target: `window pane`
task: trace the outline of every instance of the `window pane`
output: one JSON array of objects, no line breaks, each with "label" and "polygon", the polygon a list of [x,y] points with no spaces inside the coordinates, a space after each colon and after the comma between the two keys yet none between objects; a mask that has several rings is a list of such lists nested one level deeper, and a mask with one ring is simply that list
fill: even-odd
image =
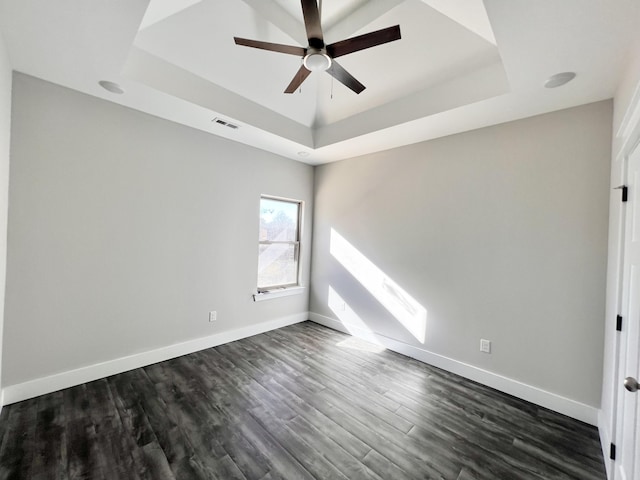
[{"label": "window pane", "polygon": [[296,202],[289,202],[263,198],[262,197],[260,205],[260,241],[297,241],[297,229],[299,204]]},{"label": "window pane", "polygon": [[270,245],[259,245],[259,251],[258,274],[258,288],[264,288],[281,285],[293,284],[297,283],[296,246],[289,244],[272,244]]}]

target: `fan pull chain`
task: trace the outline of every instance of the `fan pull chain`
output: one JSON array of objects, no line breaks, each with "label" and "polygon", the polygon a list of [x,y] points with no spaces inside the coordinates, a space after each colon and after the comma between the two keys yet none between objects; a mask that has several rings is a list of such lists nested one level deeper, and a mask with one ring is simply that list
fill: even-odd
[{"label": "fan pull chain", "polygon": [[333,92],[334,82],[334,78],[332,75],[331,80],[331,87],[330,98],[333,99]]}]

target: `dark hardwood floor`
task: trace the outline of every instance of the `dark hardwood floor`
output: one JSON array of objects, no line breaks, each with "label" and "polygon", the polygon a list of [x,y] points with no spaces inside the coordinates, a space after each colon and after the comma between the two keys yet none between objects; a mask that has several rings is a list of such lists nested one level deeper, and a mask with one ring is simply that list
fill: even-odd
[{"label": "dark hardwood floor", "polygon": [[310,322],[299,324],[4,407],[0,420],[0,478],[23,479],[314,479],[436,479],[459,480],[563,479],[605,479],[603,461],[595,428],[389,351],[376,353],[358,349],[360,341]]}]

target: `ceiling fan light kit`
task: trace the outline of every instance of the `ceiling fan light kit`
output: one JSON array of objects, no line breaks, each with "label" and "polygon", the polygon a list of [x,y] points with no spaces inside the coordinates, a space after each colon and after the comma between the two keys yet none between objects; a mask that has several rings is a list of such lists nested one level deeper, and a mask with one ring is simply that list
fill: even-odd
[{"label": "ceiling fan light kit", "polygon": [[309,49],[307,54],[303,57],[303,63],[304,67],[311,71],[325,71],[331,67],[332,60],[326,52],[321,50]]},{"label": "ceiling fan light kit", "polygon": [[278,44],[256,40],[234,37],[235,43],[239,45],[298,56],[302,57],[302,65],[287,88],[284,93],[292,93],[296,91],[312,71],[325,71],[357,94],[361,93],[366,87],[336,62],[335,58],[369,48],[401,39],[401,34],[399,25],[357,36],[328,45],[324,43],[319,10],[316,0],[301,0],[302,11],[308,40],[308,48]]}]

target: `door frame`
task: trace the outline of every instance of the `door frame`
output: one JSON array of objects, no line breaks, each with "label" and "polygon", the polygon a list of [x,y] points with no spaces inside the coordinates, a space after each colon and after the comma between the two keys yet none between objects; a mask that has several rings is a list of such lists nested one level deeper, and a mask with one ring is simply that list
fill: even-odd
[{"label": "door frame", "polygon": [[[629,374],[629,368],[627,364],[629,359],[628,346],[630,339],[629,335],[631,318],[629,314],[630,302],[630,285],[624,283],[632,281],[626,275],[629,259],[624,255],[627,251],[627,244],[626,239],[630,225],[629,211],[627,204],[623,204],[620,217],[622,225],[620,243],[619,283],[618,292],[618,310],[623,317],[623,323],[621,331],[617,332],[615,350],[613,385],[612,391],[614,412],[613,410],[614,421],[612,428],[612,438],[617,447],[617,451],[621,453],[624,447],[622,439],[625,419],[625,400],[626,396],[622,386],[623,378]],[[636,139],[625,151],[623,169],[624,185],[629,185],[630,179],[629,167],[631,158],[640,156],[640,139]],[[614,480],[640,480],[626,477],[622,469],[621,458],[616,458],[613,465],[613,473],[610,477]],[[633,185],[637,189],[640,185]],[[633,321],[640,321],[635,317]]]},{"label": "door frame", "polygon": [[615,445],[619,435],[620,416],[619,409],[621,386],[620,381],[623,365],[622,355],[626,354],[626,332],[615,332],[615,316],[623,311],[623,288],[625,260],[624,256],[625,242],[626,213],[625,203],[621,202],[621,192],[613,189],[628,182],[628,170],[629,158],[636,148],[640,148],[640,84],[638,84],[620,125],[612,139],[612,163],[610,183],[612,190],[611,196],[609,246],[609,262],[616,266],[608,276],[607,297],[608,302],[605,321],[605,353],[608,353],[605,364],[610,370],[604,372],[603,399],[609,398],[611,411],[600,411],[599,428],[603,454],[609,480],[616,480],[617,465],[615,460],[610,459],[610,443]]}]

